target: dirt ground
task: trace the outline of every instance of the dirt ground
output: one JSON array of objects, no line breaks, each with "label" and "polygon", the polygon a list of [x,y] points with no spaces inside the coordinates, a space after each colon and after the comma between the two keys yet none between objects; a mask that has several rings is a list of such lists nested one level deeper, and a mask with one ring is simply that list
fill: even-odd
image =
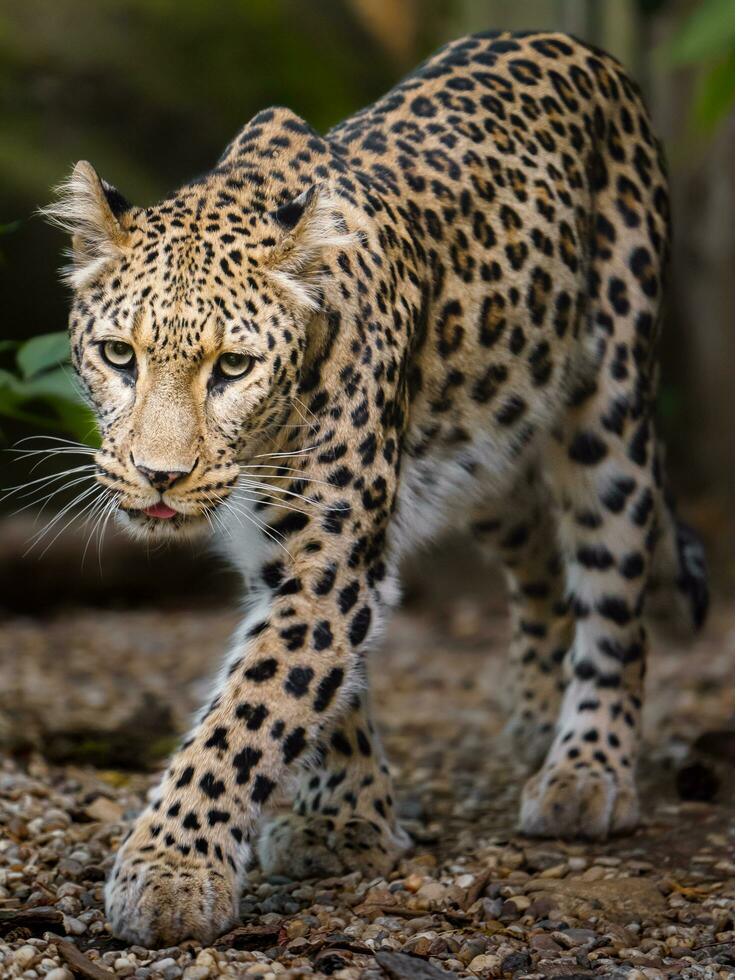
[{"label": "dirt ground", "polygon": [[387,880],[347,878],[297,883],[254,873],[242,902],[242,926],[209,949],[194,943],[157,951],[125,946],[111,937],[102,912],[102,885],[113,851],[153,781],[150,761],[168,750],[199,698],[236,619],[230,611],[79,611],[42,620],[18,617],[5,622],[0,638],[0,919],[0,977],[63,979],[117,977],[199,980],[218,976],[375,978],[510,977],[710,978],[735,976],[735,742],[735,713],[735,617],[730,609],[717,608],[705,636],[687,646],[659,638],[647,681],[646,744],[641,770],[645,821],[634,835],[601,844],[527,840],[515,832],[516,810],[525,774],[503,744],[503,669],[507,627],[501,605],[467,599],[431,612],[411,609],[398,614],[372,667],[377,712],[394,770],[403,818],[416,847]]}]

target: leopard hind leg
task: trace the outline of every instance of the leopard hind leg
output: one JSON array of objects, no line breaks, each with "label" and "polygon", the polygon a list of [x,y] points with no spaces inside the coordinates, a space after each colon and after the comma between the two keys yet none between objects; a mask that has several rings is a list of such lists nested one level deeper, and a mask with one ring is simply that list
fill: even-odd
[{"label": "leopard hind leg", "polygon": [[572,624],[564,594],[563,569],[559,551],[553,502],[535,465],[527,468],[511,492],[503,501],[488,501],[473,511],[470,523],[471,534],[483,552],[502,563],[508,587],[512,629],[509,657],[508,697],[509,717],[505,732],[516,752],[529,766],[535,767],[542,761],[553,739],[559,706],[564,688],[562,665],[571,642]]},{"label": "leopard hind leg", "polygon": [[271,816],[261,829],[257,850],[261,866],[269,874],[279,874],[297,879],[339,876],[357,870],[369,877],[385,876],[412,842],[398,822],[391,779],[382,746],[371,716],[367,692],[355,695],[345,714],[330,731],[324,733],[311,764],[302,770],[291,810]]}]

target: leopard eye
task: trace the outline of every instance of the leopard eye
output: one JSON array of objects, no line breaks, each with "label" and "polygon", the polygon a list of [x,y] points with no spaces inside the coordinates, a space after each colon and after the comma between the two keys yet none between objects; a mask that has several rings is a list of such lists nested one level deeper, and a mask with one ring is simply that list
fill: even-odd
[{"label": "leopard eye", "polygon": [[217,369],[220,376],[226,379],[233,380],[243,377],[250,372],[255,362],[253,357],[246,354],[232,352],[228,352],[221,355],[217,362]]},{"label": "leopard eye", "polygon": [[102,355],[105,361],[113,367],[117,369],[125,369],[130,368],[134,364],[135,356],[134,351],[131,345],[122,341],[114,340],[102,342],[101,349]]}]

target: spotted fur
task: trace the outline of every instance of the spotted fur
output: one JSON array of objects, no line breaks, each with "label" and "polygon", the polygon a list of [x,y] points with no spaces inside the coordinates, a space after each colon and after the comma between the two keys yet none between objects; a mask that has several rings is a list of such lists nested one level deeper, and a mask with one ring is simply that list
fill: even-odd
[{"label": "spotted fur", "polygon": [[[679,526],[664,494],[653,420],[655,356],[669,228],[667,190],[660,150],[636,87],[613,58],[561,34],[487,34],[450,43],[380,100],[322,136],[286,108],[261,111],[235,138],[213,170],[153,207],[135,208],[81,163],[50,214],[73,234],[71,335],[75,365],[97,410],[103,443],[97,456],[98,476],[130,530],[150,539],[214,529],[247,582],[248,610],[212,695],[117,857],[107,888],[107,911],[117,935],[142,944],[171,944],[188,935],[207,941],[233,922],[259,820],[289,784],[295,786],[294,810],[265,825],[258,850],[266,869],[303,875],[359,867],[383,873],[408,843],[396,820],[389,777],[366,704],[366,657],[397,600],[400,555],[445,529],[467,528],[506,568],[514,626],[511,656],[516,692],[510,730],[541,767],[524,788],[520,825],[527,834],[601,837],[633,826],[638,818],[635,770],[647,638],[641,615],[651,571],[687,595],[698,620],[706,607],[705,576],[696,537]],[[122,369],[103,361],[106,341],[133,349],[134,361]],[[224,376],[221,356],[228,351],[245,370],[236,378]],[[178,513],[167,521],[144,513],[162,501]]]}]

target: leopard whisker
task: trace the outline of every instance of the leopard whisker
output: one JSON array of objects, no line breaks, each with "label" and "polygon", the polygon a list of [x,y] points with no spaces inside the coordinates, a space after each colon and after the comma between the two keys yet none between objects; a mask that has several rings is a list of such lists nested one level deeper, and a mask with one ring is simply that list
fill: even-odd
[{"label": "leopard whisker", "polygon": [[70,501],[61,508],[43,527],[36,531],[31,540],[39,539],[54,527],[71,510],[98,489],[97,483],[83,489]]},{"label": "leopard whisker", "polygon": [[301,412],[306,413],[307,419],[310,415],[312,421],[305,423],[311,425],[319,425],[320,421],[313,411],[304,403],[302,399],[295,395],[292,400],[292,404],[301,418],[304,419],[304,415]]},{"label": "leopard whisker", "polygon": [[[261,503],[268,507],[278,507],[282,509],[291,511],[302,514],[308,513],[302,509],[289,504],[282,503],[275,501],[264,500],[262,496],[243,494],[239,494],[238,499],[244,500],[256,503]],[[236,506],[233,502],[233,507]]]},{"label": "leopard whisker", "polygon": [[[296,476],[275,473],[272,479],[294,479],[299,482],[307,483],[334,488],[334,484],[330,483],[329,481],[317,479],[303,475],[300,475],[303,471],[295,467],[284,467],[279,464],[240,464],[241,473],[247,477],[249,470],[258,468],[271,469],[286,469]],[[251,474],[261,479],[268,479],[268,474]]]},{"label": "leopard whisker", "polygon": [[[43,557],[56,541],[75,521],[83,518],[94,504],[94,498],[88,501],[84,508],[78,513],[73,513],[69,520],[60,528],[52,539],[48,543],[42,552],[38,556],[39,559]],[[95,486],[92,490],[96,490]],[[39,543],[42,538],[39,538]]]},{"label": "leopard whisker", "polygon": [[[87,455],[75,450],[53,450],[46,452],[44,451],[43,455],[33,463],[29,472],[32,473],[36,471],[48,458],[53,457],[54,459],[58,456],[71,455]],[[30,457],[28,455],[24,455],[18,458],[24,460]],[[94,457],[95,453],[90,453],[89,456]]]},{"label": "leopard whisker", "polygon": [[[230,510],[240,526],[244,526],[239,518],[244,517],[270,539],[279,547],[280,547],[289,558],[293,557],[278,536],[269,526],[262,522],[246,511],[236,507],[231,497],[229,497],[222,503],[229,504]],[[224,515],[215,510],[214,514],[224,520]]]},{"label": "leopard whisker", "polygon": [[[50,484],[69,476],[85,471],[94,470],[94,464],[84,464],[53,474],[48,474],[43,476],[12,487],[4,488],[3,494],[0,498],[0,503],[17,492],[24,491],[35,492],[32,488],[40,484]],[[21,498],[28,496],[28,493],[20,493]]]},{"label": "leopard whisker", "polygon": [[109,508],[115,504],[115,497],[104,488],[102,488],[102,493],[97,499],[86,519],[87,524],[94,521],[92,528],[87,538],[81,560],[81,566],[83,568],[89,546],[95,533],[99,528],[101,522]]},{"label": "leopard whisker", "polygon": [[15,516],[29,509],[41,505],[36,517],[38,518],[43,512],[49,501],[57,495],[93,478],[90,474],[85,474],[51,491],[44,496],[34,498],[27,503],[13,511],[10,516]]},{"label": "leopard whisker", "polygon": [[9,451],[13,450],[24,443],[44,439],[67,446],[80,448],[94,452],[95,450],[86,444],[79,441],[51,435],[43,434],[38,434],[25,437],[17,441]]},{"label": "leopard whisker", "polygon": [[117,504],[116,498],[113,493],[110,499],[98,532],[97,540],[98,566],[101,574],[102,570],[102,547],[105,534],[110,520],[115,512]]},{"label": "leopard whisker", "polygon": [[315,445],[301,450],[287,451],[281,451],[269,453],[256,454],[253,458],[285,458],[303,456],[307,455],[319,447]]},{"label": "leopard whisker", "polygon": [[104,512],[101,522],[98,525],[98,529],[96,533],[97,539],[97,550],[98,568],[101,575],[102,573],[102,549],[104,538],[109,522],[115,511],[115,504],[112,500]]},{"label": "leopard whisker", "polygon": [[[86,499],[87,503],[79,513],[72,513],[72,517],[57,532],[38,557],[42,557],[59,537],[73,522],[81,517],[94,503],[94,495],[102,490],[99,484],[95,484],[79,494],[68,504],[49,522],[37,532],[33,536],[24,556],[28,555],[53,529],[72,510]],[[92,495],[92,500],[87,499]]]},{"label": "leopard whisker", "polygon": [[245,488],[252,490],[263,490],[270,496],[275,497],[280,494],[297,499],[302,500],[308,504],[312,505],[321,505],[320,501],[310,498],[303,494],[283,488],[278,487],[268,483],[249,480],[246,478],[239,485]]},{"label": "leopard whisker", "polygon": [[82,456],[93,457],[96,453],[92,450],[87,452],[80,449],[76,449],[68,447],[55,447],[57,448],[34,449],[11,449],[3,451],[13,453],[17,461],[24,461],[30,459],[35,459],[33,470],[47,459],[55,459],[60,456]]}]

